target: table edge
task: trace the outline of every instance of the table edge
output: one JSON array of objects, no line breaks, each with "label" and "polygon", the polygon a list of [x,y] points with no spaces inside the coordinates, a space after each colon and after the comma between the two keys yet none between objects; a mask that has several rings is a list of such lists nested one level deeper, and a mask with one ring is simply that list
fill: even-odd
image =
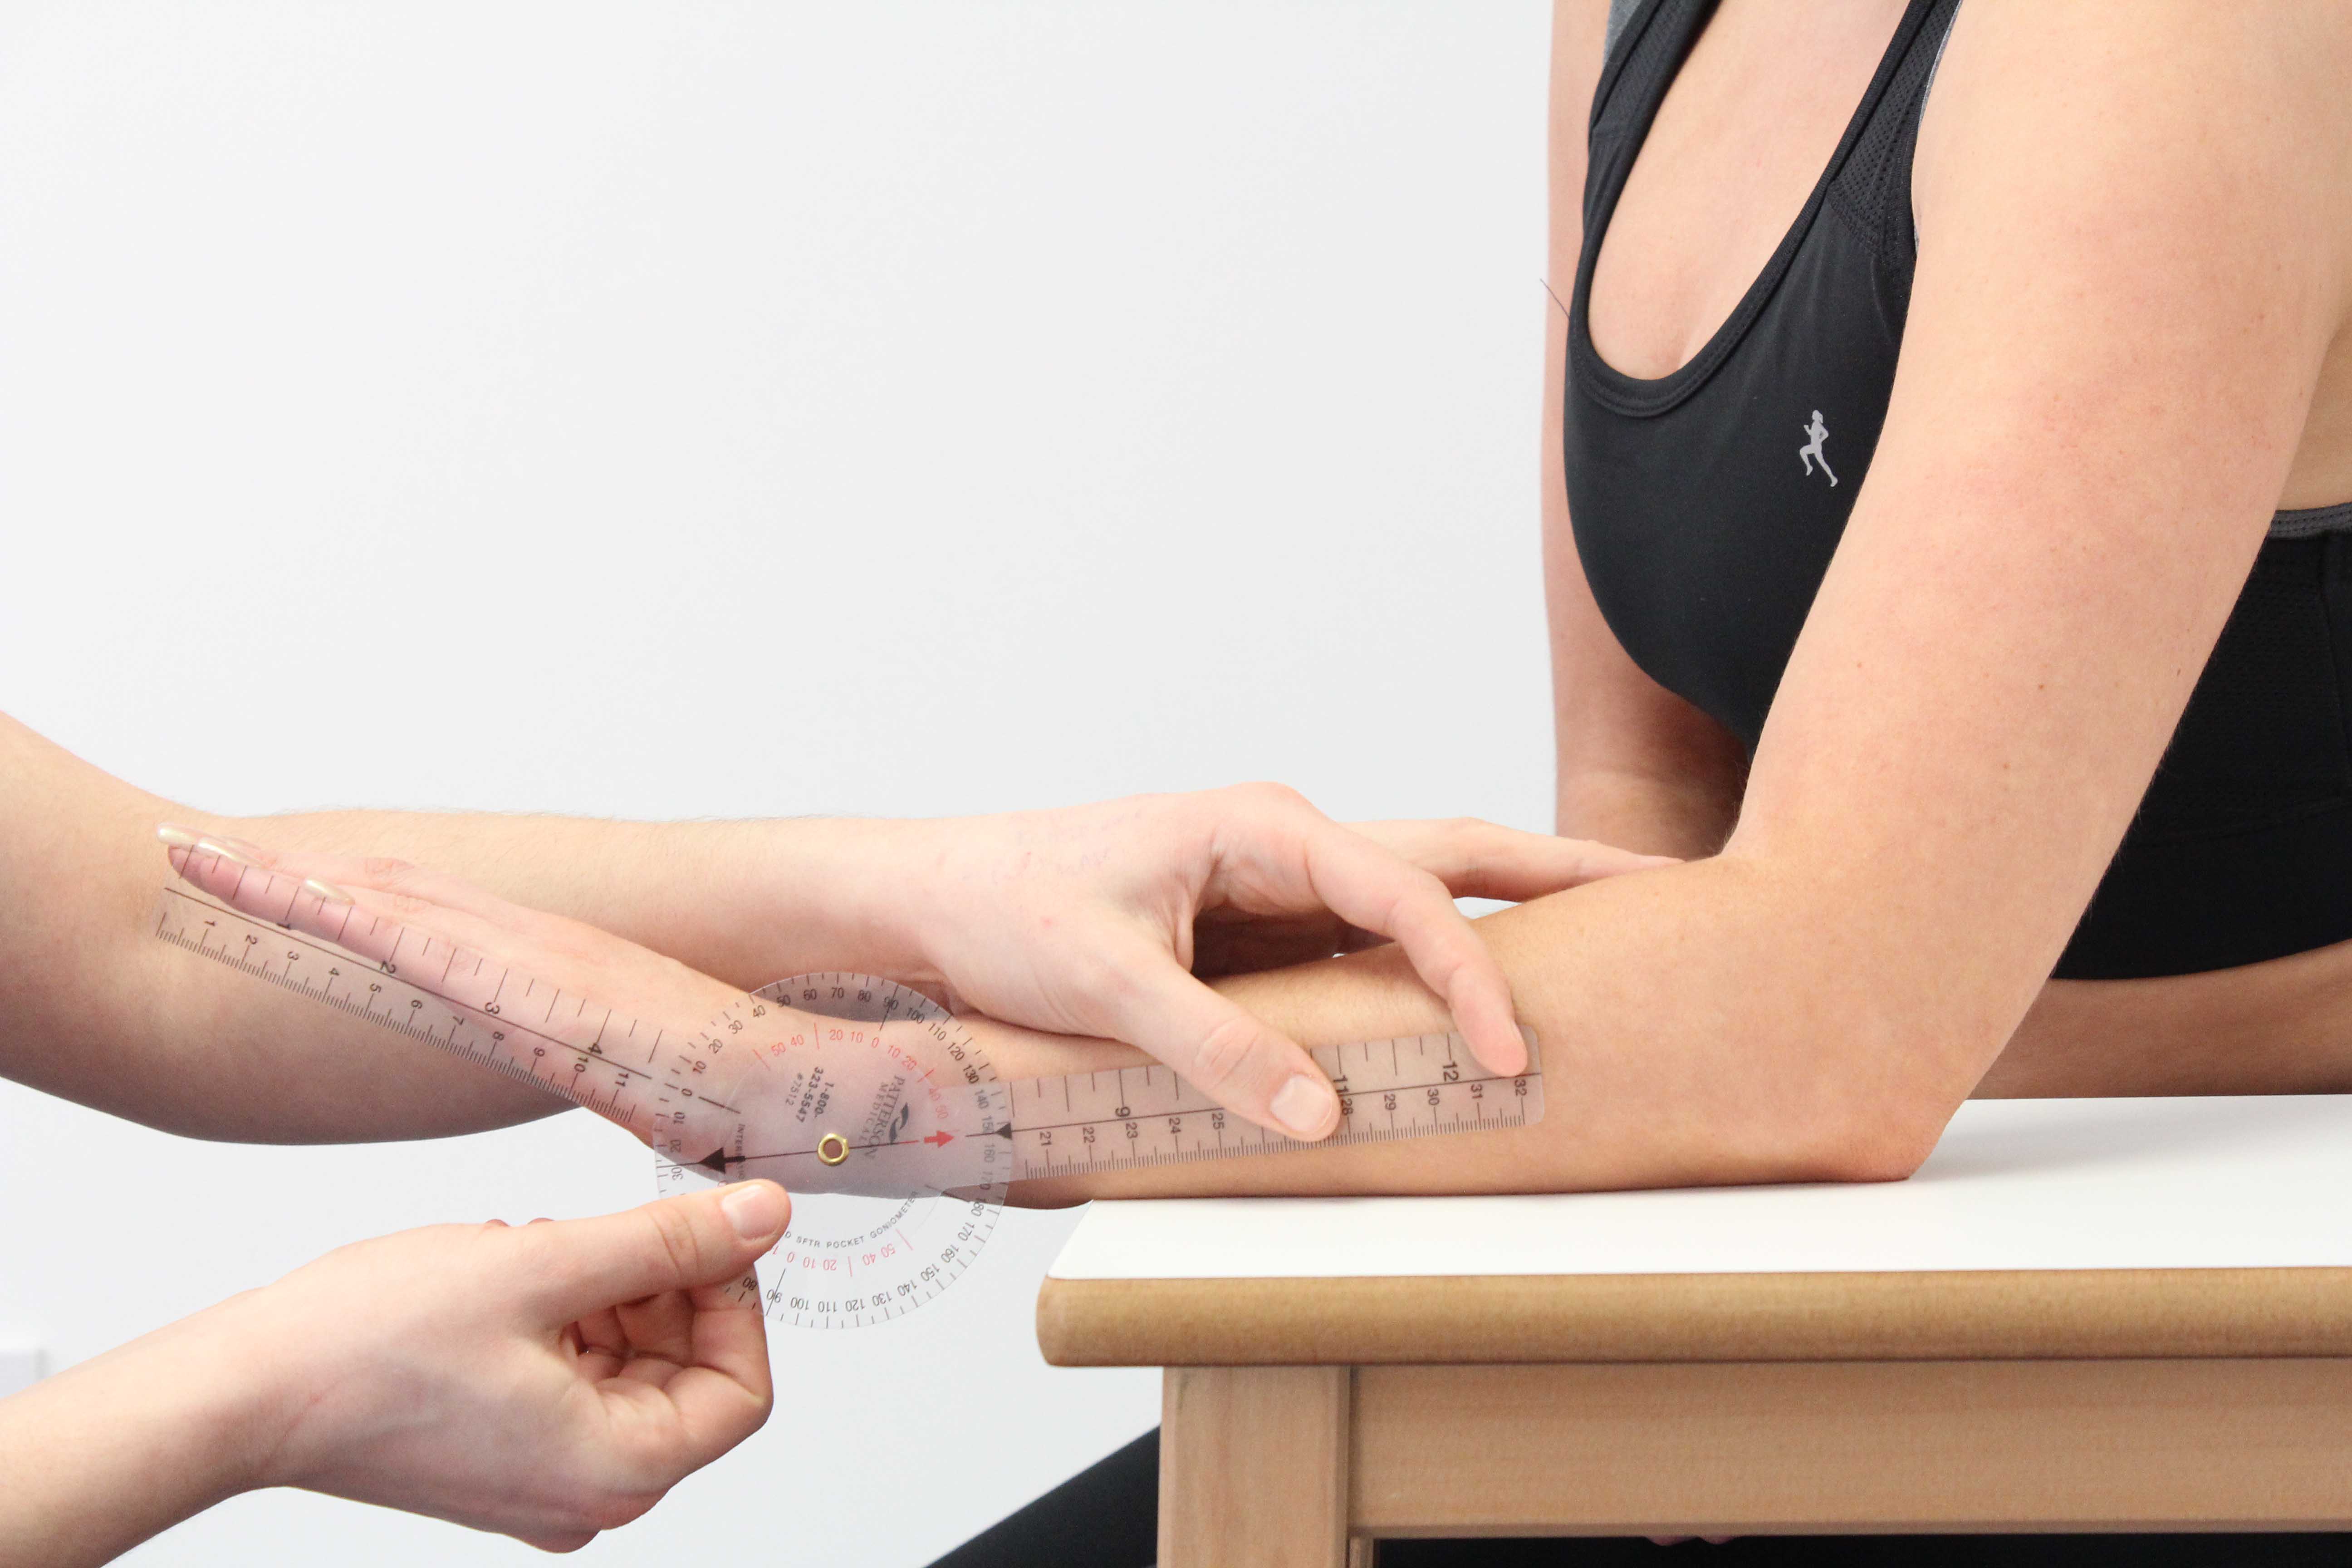
[{"label": "table edge", "polygon": [[1036,1306],[1037,1337],[1045,1361],[1062,1366],[1127,1366],[2284,1357],[2352,1357],[2352,1267],[2210,1268],[1116,1279],[1045,1279]]}]

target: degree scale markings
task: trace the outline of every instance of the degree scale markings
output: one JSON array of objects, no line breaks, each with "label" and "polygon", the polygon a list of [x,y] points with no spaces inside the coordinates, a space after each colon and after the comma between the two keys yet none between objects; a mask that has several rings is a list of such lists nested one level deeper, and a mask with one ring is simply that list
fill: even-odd
[{"label": "degree scale markings", "polygon": [[[992,1234],[1008,1181],[1313,1148],[1232,1114],[1160,1064],[1001,1082],[971,1032],[927,997],[884,979],[842,972],[782,980],[744,998],[699,1032],[655,1029],[642,1066],[616,1060],[604,1046],[635,1050],[642,1021],[606,1009],[589,1036],[584,995],[557,1022],[563,993],[506,966],[485,986],[488,959],[376,915],[360,939],[380,960],[289,929],[278,878],[252,894],[240,878],[233,894],[259,914],[168,884],[153,914],[152,934],[186,951],[571,1099],[656,1147],[658,1191],[672,1194],[701,1179],[739,1179],[770,1164],[795,1194],[794,1221],[753,1282],[772,1318],[826,1330],[889,1321],[935,1298],[963,1272]],[[1543,1115],[1543,1072],[1532,1034],[1526,1074],[1500,1079],[1476,1065],[1458,1035],[1434,1034],[1327,1047],[1311,1053],[1339,1089],[1342,1121],[1327,1143],[1342,1144],[1529,1125]],[[511,1015],[549,991],[536,1027]],[[585,1047],[548,1031],[576,1026]]]}]

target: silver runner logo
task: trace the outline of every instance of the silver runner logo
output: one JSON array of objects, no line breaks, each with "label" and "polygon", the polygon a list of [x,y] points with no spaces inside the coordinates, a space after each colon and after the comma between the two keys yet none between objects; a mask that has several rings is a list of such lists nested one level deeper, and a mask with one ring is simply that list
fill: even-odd
[{"label": "silver runner logo", "polygon": [[1813,472],[1814,465],[1818,461],[1822,473],[1828,477],[1830,484],[1834,488],[1839,481],[1826,460],[1823,445],[1829,433],[1820,410],[1811,411],[1811,425],[1803,429],[1810,441],[1799,450],[1808,477]]}]

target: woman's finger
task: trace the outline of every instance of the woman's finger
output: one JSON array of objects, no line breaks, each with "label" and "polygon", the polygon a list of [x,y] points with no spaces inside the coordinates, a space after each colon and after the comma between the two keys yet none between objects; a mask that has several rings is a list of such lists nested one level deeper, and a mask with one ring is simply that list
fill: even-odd
[{"label": "woman's finger", "polygon": [[1407,820],[1347,824],[1348,828],[1438,878],[1453,896],[1522,901],[1612,876],[1678,864],[1675,858],[1643,854],[1592,841],[1516,830],[1476,819]]},{"label": "woman's finger", "polygon": [[1114,994],[1101,1000],[1097,1028],[1146,1051],[1219,1103],[1253,1121],[1303,1141],[1319,1140],[1337,1128],[1339,1102],[1328,1078],[1300,1046],[1205,985],[1178,964],[1166,948],[1140,939],[1108,957],[1123,978]]},{"label": "woman's finger", "polygon": [[1305,866],[1313,891],[1333,912],[1357,926],[1395,941],[1424,984],[1444,1000],[1474,1055],[1491,1070],[1507,1075],[1524,1071],[1528,1058],[1507,981],[1475,930],[1453,902],[1453,896],[1438,878],[1384,849],[1370,839],[1318,817],[1304,835]]}]

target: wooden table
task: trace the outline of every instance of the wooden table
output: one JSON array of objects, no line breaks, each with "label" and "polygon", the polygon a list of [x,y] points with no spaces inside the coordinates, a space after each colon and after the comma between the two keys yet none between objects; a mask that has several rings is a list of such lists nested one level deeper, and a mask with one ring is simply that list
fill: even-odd
[{"label": "wooden table", "polygon": [[1094,1205],[1046,1279],[1037,1309],[1041,1347],[1055,1364],[1164,1366],[1161,1567],[1367,1563],[1381,1536],[2352,1528],[2352,1096],[2235,1099],[1971,1102],[1919,1174],[1906,1184],[1488,1198],[1167,1201]]}]

